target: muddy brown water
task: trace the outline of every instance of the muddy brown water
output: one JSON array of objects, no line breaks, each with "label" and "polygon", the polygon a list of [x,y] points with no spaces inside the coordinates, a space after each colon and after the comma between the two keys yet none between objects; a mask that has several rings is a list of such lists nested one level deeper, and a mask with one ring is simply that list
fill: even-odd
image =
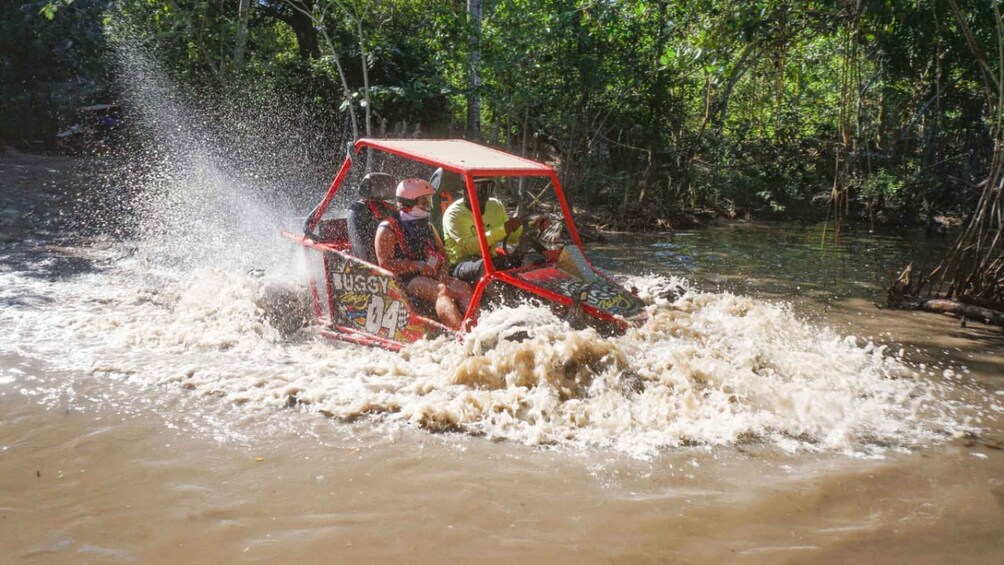
[{"label": "muddy brown water", "polygon": [[[944,377],[951,399],[977,407],[968,413],[977,432],[920,441],[854,440],[850,449],[828,449],[815,439],[791,450],[765,436],[720,443],[699,440],[635,452],[616,449],[610,439],[566,443],[489,429],[437,432],[416,419],[396,418],[395,405],[422,401],[433,412],[463,396],[440,397],[434,380],[418,391],[396,383],[401,361],[358,348],[312,341],[290,345],[258,337],[263,330],[239,308],[228,310],[198,293],[164,294],[94,287],[124,285],[116,271],[128,255],[114,239],[67,240],[25,232],[19,221],[39,201],[11,194],[42,180],[58,185],[63,160],[0,156],[4,216],[0,340],[0,561],[14,563],[207,563],[508,562],[554,563],[777,562],[998,563],[1004,561],[1004,434],[999,404],[1004,391],[1004,339],[999,329],[923,313],[879,310],[871,274],[936,244],[918,237],[861,235],[841,249],[850,257],[820,258],[815,231],[769,226],[729,226],[667,238],[632,236],[593,246],[597,262],[611,269],[686,275],[700,288],[792,303],[791,319],[769,310],[763,331],[796,320],[902,349],[905,362]],[[284,405],[290,391],[301,398],[351,413],[334,419],[306,404],[290,409]],[[368,407],[343,399],[341,385],[354,380]],[[229,287],[215,278],[213,292],[242,297],[243,281]],[[411,365],[426,363],[424,356],[453,355],[453,349],[414,353]],[[338,374],[315,382],[302,377],[313,370]],[[708,334],[726,342],[745,343],[744,335]],[[288,379],[275,390],[259,381]],[[654,426],[639,437],[663,432]]]}]

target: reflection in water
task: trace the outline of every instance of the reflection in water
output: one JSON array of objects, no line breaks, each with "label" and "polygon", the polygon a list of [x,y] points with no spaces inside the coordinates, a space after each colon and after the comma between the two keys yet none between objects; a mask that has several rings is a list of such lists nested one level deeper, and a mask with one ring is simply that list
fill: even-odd
[{"label": "reflection in water", "polygon": [[[942,236],[925,236],[922,230],[891,230],[887,233],[870,234],[864,229],[850,229],[838,244],[832,240],[832,226],[810,225],[724,224],[698,230],[657,235],[639,234],[612,236],[608,243],[590,245],[591,249],[599,253],[598,264],[613,271],[669,273],[685,276],[707,290],[723,289],[743,294],[766,294],[786,298],[809,294],[824,302],[853,297],[881,301],[884,297],[876,278],[883,280],[894,270],[897,274],[910,260],[919,265],[934,265],[943,255],[952,241]],[[824,246],[823,239],[824,228],[828,235]]]}]

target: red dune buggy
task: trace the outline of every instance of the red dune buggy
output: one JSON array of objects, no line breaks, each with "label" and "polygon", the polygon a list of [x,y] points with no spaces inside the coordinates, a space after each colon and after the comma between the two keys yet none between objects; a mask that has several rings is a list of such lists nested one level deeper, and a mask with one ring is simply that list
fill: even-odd
[{"label": "red dune buggy", "polygon": [[[545,243],[526,220],[520,244],[507,247],[513,255],[532,254],[535,259],[512,269],[498,270],[494,267],[480,214],[473,214],[486,271],[473,288],[473,297],[465,315],[464,328],[472,328],[487,303],[535,298],[580,323],[590,324],[607,333],[619,333],[644,318],[644,302],[593,267],[584,254],[582,242],[557,175],[551,166],[465,140],[361,139],[354,144],[355,154],[369,147],[371,161],[381,161],[412,176],[423,167],[432,171],[431,182],[438,190],[434,218],[438,219],[451,201],[464,196],[476,211],[479,205],[475,179],[489,177],[504,182],[519,182],[521,204],[529,191],[536,204],[547,194],[556,202],[549,210],[553,219],[561,218],[569,242],[564,245]],[[453,333],[437,321],[427,306],[407,295],[399,279],[361,252],[354,253],[349,237],[351,227],[345,213],[326,215],[355,162],[350,151],[320,203],[307,215],[301,235],[286,232],[282,235],[299,243],[308,253],[311,265],[311,290],[314,313],[327,336],[346,341],[398,350],[404,345],[426,337]],[[371,188],[356,196],[373,210],[389,208],[386,201],[393,198],[393,193],[378,193]],[[533,190],[526,189],[527,179],[536,183]],[[442,233],[442,226],[433,221],[438,232]]]}]

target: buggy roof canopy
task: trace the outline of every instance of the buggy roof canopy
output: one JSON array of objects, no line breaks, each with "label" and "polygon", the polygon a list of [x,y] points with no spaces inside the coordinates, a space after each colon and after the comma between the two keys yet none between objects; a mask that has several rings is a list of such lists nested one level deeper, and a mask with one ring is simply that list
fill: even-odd
[{"label": "buggy roof canopy", "polygon": [[555,173],[550,166],[465,140],[455,139],[422,140],[414,139],[372,139],[364,138],[356,142],[355,146],[357,151],[363,147],[369,147],[435,166],[440,166],[461,174],[468,173],[474,176],[549,176]]}]

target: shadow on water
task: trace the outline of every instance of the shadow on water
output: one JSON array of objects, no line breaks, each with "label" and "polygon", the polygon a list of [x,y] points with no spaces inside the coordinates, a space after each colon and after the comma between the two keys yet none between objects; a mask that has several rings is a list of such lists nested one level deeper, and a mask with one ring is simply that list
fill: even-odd
[{"label": "shadow on water", "polygon": [[[55,282],[102,271],[109,267],[113,259],[101,256],[112,240],[120,238],[129,222],[124,195],[106,180],[116,165],[107,160],[56,155],[37,155],[9,151],[0,154],[0,177],[5,181],[1,187],[3,199],[0,208],[0,270],[16,271],[32,279]],[[33,301],[31,297],[1,297],[3,305],[15,305]]]}]

